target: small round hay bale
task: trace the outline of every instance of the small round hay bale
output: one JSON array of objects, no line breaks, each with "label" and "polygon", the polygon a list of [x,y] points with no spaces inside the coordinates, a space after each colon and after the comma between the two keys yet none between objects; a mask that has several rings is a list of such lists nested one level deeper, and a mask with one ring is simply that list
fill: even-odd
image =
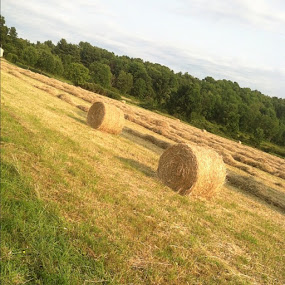
[{"label": "small round hay bale", "polygon": [[95,102],[90,108],[87,115],[87,124],[93,128],[96,129],[110,133],[115,134],[119,134],[124,126],[125,121],[124,117],[124,113],[118,108],[113,105],[108,104],[101,102]]},{"label": "small round hay bale", "polygon": [[202,131],[203,133],[207,133],[207,132],[204,128]]},{"label": "small round hay bale", "polygon": [[162,154],[160,158],[157,172],[159,177],[164,183],[175,191],[182,195],[190,195],[209,198],[219,191],[225,180],[226,174],[226,169],[222,157],[211,149],[194,146],[184,143],[180,143],[169,148]]},{"label": "small round hay bale", "polygon": [[240,144],[242,144],[242,142],[240,141],[237,142]]}]

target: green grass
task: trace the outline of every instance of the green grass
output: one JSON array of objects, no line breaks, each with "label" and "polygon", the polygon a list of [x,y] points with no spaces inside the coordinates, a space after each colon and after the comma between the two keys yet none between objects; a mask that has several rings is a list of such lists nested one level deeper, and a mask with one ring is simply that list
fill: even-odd
[{"label": "green grass", "polygon": [[78,228],[73,228],[61,218],[58,215],[57,206],[52,203],[46,204],[39,200],[34,189],[30,186],[31,182],[21,177],[16,167],[2,160],[1,167],[1,174],[3,178],[1,182],[1,187],[2,207],[3,207],[1,224],[2,238],[1,242],[2,248],[2,267],[1,278],[2,284],[22,284],[25,282],[30,282],[30,284],[83,284],[84,280],[111,280],[104,268],[104,263],[101,259],[95,260],[92,258],[77,245],[74,236],[79,236],[84,239],[86,234]]},{"label": "green grass", "polygon": [[[17,160],[9,162],[5,156],[9,154],[4,150],[1,163],[1,198],[2,210],[1,227],[2,267],[1,278],[2,284],[83,284],[85,280],[105,280],[106,285],[113,279],[104,269],[104,263],[102,259],[95,259],[89,256],[84,241],[88,241],[85,229],[80,226],[73,226],[58,215],[58,205],[52,202],[46,203],[41,200],[36,188],[35,181],[26,174],[24,176],[22,162]],[[28,152],[34,155],[42,155],[44,151],[43,147],[38,139],[25,132],[22,126],[17,123],[14,118],[3,111],[2,116],[2,122],[6,125],[9,121],[10,137],[2,136],[1,141],[6,143],[15,144],[23,152]],[[69,184],[56,173],[68,156],[64,154],[58,155],[55,162],[46,161],[44,157],[41,162],[46,168],[53,168],[52,183],[58,186]],[[65,137],[60,137],[53,133],[53,140],[59,140],[62,145],[71,148],[77,145]],[[81,176],[82,183],[96,188],[96,179],[91,186],[90,181]],[[98,241],[98,247],[104,248],[104,235]],[[51,134],[45,129],[43,135],[43,139]],[[27,142],[34,139],[33,145]],[[78,175],[78,168],[74,171]],[[14,158],[18,155],[15,151]],[[79,238],[81,242],[77,243]]]}]

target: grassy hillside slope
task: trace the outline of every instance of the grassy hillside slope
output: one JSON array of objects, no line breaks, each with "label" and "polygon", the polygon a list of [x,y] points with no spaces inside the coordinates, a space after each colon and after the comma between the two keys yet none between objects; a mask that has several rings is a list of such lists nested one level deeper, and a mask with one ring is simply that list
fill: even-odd
[{"label": "grassy hillside slope", "polygon": [[[224,186],[219,196],[210,201],[179,196],[161,183],[155,175],[159,157],[163,150],[155,145],[124,130],[122,134],[117,136],[93,130],[85,124],[86,113],[36,87],[39,82],[31,77],[8,73],[7,69],[1,71],[1,187],[2,224],[1,253],[2,257],[1,278],[2,284],[285,284],[284,268],[285,230],[284,213],[279,209],[228,184]],[[150,131],[127,120],[125,126],[146,134]],[[238,174],[242,170],[230,168]],[[283,183],[281,178],[276,178],[278,183]]]}]

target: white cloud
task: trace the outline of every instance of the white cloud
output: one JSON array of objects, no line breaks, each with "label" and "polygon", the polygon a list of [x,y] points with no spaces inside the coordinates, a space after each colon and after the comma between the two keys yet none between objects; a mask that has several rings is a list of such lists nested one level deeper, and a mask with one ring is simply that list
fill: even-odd
[{"label": "white cloud", "polygon": [[178,5],[174,11],[180,15],[189,16],[189,15],[211,19],[217,21],[224,20],[228,22],[237,22],[243,25],[250,25],[264,30],[268,30],[285,34],[285,7],[284,2],[271,0],[227,0],[229,1],[221,0],[215,0],[211,1],[205,0],[177,0]]}]

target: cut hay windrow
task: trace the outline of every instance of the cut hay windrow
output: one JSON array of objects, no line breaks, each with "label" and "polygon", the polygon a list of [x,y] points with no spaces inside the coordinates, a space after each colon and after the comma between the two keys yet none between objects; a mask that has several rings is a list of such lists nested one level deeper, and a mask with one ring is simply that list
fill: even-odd
[{"label": "cut hay windrow", "polygon": [[34,85],[32,85],[38,89],[46,92],[53,96],[56,96],[56,92],[57,94],[56,90],[55,90],[51,88],[46,86]]},{"label": "cut hay windrow", "polygon": [[88,106],[81,105],[77,105],[76,107],[81,110],[85,112],[88,112],[89,108]]},{"label": "cut hay windrow", "polygon": [[187,144],[176,144],[165,151],[160,158],[157,172],[160,179],[168,186],[175,191],[182,195],[187,195],[210,198],[219,191],[224,183],[226,175],[226,168],[224,163],[222,157],[215,152],[209,149]]},{"label": "cut hay windrow", "polygon": [[91,107],[88,112],[87,117],[87,124],[93,128],[96,129],[106,132],[114,134],[119,134],[122,130],[124,126],[125,123],[124,114],[120,109],[113,105],[104,103],[102,102],[95,102]]},{"label": "cut hay windrow", "polygon": [[8,73],[20,79],[22,79],[23,78],[21,74],[21,73],[16,70],[12,69],[8,70]]},{"label": "cut hay windrow", "polygon": [[124,130],[124,131],[140,138],[146,140],[159,147],[163,149],[167,149],[169,147],[173,145],[173,143],[162,140],[151,135],[145,134],[143,134],[137,131],[130,128],[125,127]]},{"label": "cut hay windrow", "polygon": [[248,158],[242,155],[236,154],[232,157],[234,157],[234,159],[245,164],[259,169],[270,174],[274,174],[274,170],[270,165],[266,163],[263,163],[259,162],[256,158],[255,160],[250,158]]},{"label": "cut hay windrow", "polygon": [[285,173],[283,172],[277,172],[275,175],[285,180]]},{"label": "cut hay windrow", "polygon": [[75,105],[71,99],[70,99],[68,95],[64,94],[59,94],[57,97],[60,99],[73,106],[75,106]]},{"label": "cut hay windrow", "polygon": [[227,179],[228,183],[238,188],[259,198],[270,204],[272,204],[280,209],[284,212],[285,210],[285,194],[273,188],[266,186],[263,184],[257,181],[252,177],[249,177],[236,174],[230,171],[228,172]]},{"label": "cut hay windrow", "polygon": [[166,137],[168,134],[168,130],[166,128],[157,126],[158,127],[155,127],[151,128],[152,131],[158,134]]},{"label": "cut hay windrow", "polygon": [[168,129],[170,126],[168,122],[164,120],[159,120],[157,119],[152,122],[157,126],[162,127]]},{"label": "cut hay windrow", "polygon": [[124,115],[125,119],[130,121],[133,122],[134,118],[134,116],[129,114],[124,113],[126,114]]}]

